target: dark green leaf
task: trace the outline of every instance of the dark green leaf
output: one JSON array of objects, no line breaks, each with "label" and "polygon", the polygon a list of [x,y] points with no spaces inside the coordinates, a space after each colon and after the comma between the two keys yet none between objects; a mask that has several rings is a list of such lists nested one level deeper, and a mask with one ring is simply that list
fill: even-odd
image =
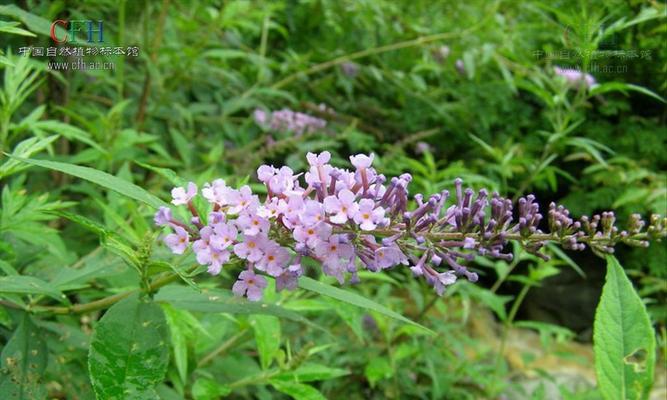
[{"label": "dark green leaf", "polygon": [[33,322],[28,314],[23,314],[20,324],[1,353],[0,384],[0,393],[3,399],[14,400],[31,400],[46,398],[46,391],[42,384],[42,376],[47,364],[47,348],[43,338],[43,334]]},{"label": "dark green leaf", "polygon": [[157,304],[142,300],[135,294],[112,306],[95,326],[89,354],[89,368],[92,384],[98,399],[116,399],[120,400],[131,399],[158,399],[154,387],[163,380],[167,370],[169,355],[168,345],[169,341],[169,333],[163,312]]},{"label": "dark green leaf", "polygon": [[47,295],[59,301],[63,301],[65,297],[61,292],[55,289],[48,283],[40,279],[31,276],[11,275],[12,276],[0,277],[0,294],[7,293],[15,293],[30,294]]}]

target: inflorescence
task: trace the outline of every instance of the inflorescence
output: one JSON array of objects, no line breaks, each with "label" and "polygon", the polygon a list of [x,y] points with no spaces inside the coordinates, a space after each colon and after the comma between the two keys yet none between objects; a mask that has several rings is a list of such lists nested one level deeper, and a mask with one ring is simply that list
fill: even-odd
[{"label": "inflorescence", "polygon": [[[477,255],[511,261],[514,255],[505,251],[509,240],[518,241],[528,252],[548,259],[540,250],[548,242],[555,242],[570,250],[583,250],[588,246],[598,253],[610,253],[619,241],[633,246],[648,246],[648,240],[659,240],[667,235],[667,218],[653,215],[647,228],[638,215],[633,215],[627,230],[619,230],[615,225],[614,212],[607,212],[575,221],[564,207],[551,204],[547,214],[548,233],[540,229],[543,217],[533,195],[520,198],[516,208],[510,200],[483,190],[463,189],[461,179],[454,180],[455,192],[452,197],[447,190],[429,197],[419,194],[413,195],[414,207],[409,201],[408,186],[412,178],[406,173],[388,180],[372,167],[374,154],[350,156],[354,171],[335,167],[330,164],[330,152],[308,153],[309,171],[302,175],[306,185],[302,187],[301,176],[286,166],[279,168],[263,164],[257,171],[258,178],[266,186],[267,194],[263,202],[246,184],[239,189],[230,187],[221,179],[205,184],[201,192],[194,183],[172,189],[172,205],[188,207],[191,217],[189,225],[174,218],[169,207],[161,207],[155,216],[155,224],[172,229],[163,239],[174,254],[182,254],[192,246],[198,263],[208,267],[208,272],[217,276],[223,265],[234,259],[245,260],[246,266],[233,286],[233,292],[254,301],[260,300],[267,282],[263,274],[275,277],[277,290],[296,288],[298,279],[304,272],[302,262],[305,256],[320,261],[323,273],[343,283],[346,275],[355,283],[359,267],[374,272],[402,265],[408,266],[414,275],[425,279],[439,295],[461,275],[474,283],[479,277],[460,262],[470,261]],[[193,200],[199,193],[211,205],[205,218],[198,213]],[[450,196],[453,204],[447,206]]]}]

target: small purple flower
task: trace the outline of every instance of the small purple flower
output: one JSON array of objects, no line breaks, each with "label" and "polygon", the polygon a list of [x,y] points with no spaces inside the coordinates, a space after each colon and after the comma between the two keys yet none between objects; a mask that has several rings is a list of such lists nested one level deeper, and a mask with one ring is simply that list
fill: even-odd
[{"label": "small purple flower", "polygon": [[209,213],[208,217],[208,221],[209,225],[214,226],[225,222],[226,218],[225,214],[222,212],[217,211],[213,211]]},{"label": "small purple flower", "polygon": [[172,216],[171,209],[163,206],[159,208],[154,217],[154,221],[156,225],[161,226],[165,226],[169,224],[172,219]]},{"label": "small purple flower", "polygon": [[183,187],[178,187],[174,188],[171,192],[172,198],[172,204],[177,205],[184,205],[188,203],[197,193],[197,186],[194,182],[189,182],[187,186],[187,190]]},{"label": "small purple flower", "polygon": [[231,258],[231,253],[227,251],[219,251],[209,247],[208,249],[201,251],[197,255],[197,260],[200,265],[208,265],[208,269],[207,272],[212,275],[217,275],[220,273],[222,266]]},{"label": "small purple flower", "polygon": [[386,246],[378,248],[374,253],[375,257],[375,264],[376,268],[384,269],[392,267],[402,263],[407,263],[407,258],[401,251],[398,247],[394,246]]},{"label": "small purple flower", "polygon": [[222,223],[217,225],[216,225],[214,229],[215,235],[212,236],[210,240],[212,246],[218,250],[222,250],[225,249],[234,243],[237,237],[238,232],[235,226],[231,223]]},{"label": "small purple flower", "polygon": [[309,164],[312,167],[324,166],[330,161],[331,155],[329,151],[324,151],[319,154],[311,153],[313,152],[308,152],[306,157]]},{"label": "small purple flower", "polygon": [[354,78],[358,75],[359,71],[359,67],[357,64],[350,62],[346,62],[341,64],[341,69],[346,76],[350,78]]},{"label": "small purple flower", "polygon": [[282,166],[268,181],[268,186],[272,193],[279,195],[293,190],[295,185],[294,184],[295,177],[294,177],[292,169],[286,166]]},{"label": "small purple flower", "polygon": [[310,226],[305,226],[299,225],[295,227],[293,235],[294,238],[297,242],[304,243],[310,248],[314,248],[316,244],[320,241],[326,240],[330,237],[332,230],[331,226],[328,224],[323,222]]},{"label": "small purple flower", "polygon": [[231,190],[231,189],[227,187],[225,181],[221,179],[217,179],[210,183],[205,183],[202,189],[202,195],[209,203],[216,204],[220,206],[223,206],[227,204],[227,199]]},{"label": "small purple flower", "polygon": [[234,253],[239,257],[247,260],[251,262],[256,262],[262,259],[263,255],[263,248],[266,242],[266,238],[260,235],[256,236],[252,236],[246,235],[243,242],[234,245]]},{"label": "small purple flower", "polygon": [[213,234],[213,230],[210,226],[206,226],[200,230],[200,239],[196,240],[193,244],[193,249],[197,254],[202,251],[208,251],[211,243],[211,238]]},{"label": "small purple flower", "polygon": [[267,114],[264,110],[260,109],[256,109],[253,113],[253,118],[254,116],[255,122],[259,125],[265,125],[267,122]]},{"label": "small purple flower", "polygon": [[242,231],[246,235],[250,235],[254,236],[268,231],[270,224],[268,220],[256,214],[252,214],[244,212],[239,215],[239,217],[235,220],[236,224]]},{"label": "small purple flower", "polygon": [[355,195],[350,190],[344,189],[339,192],[337,196],[329,196],[324,199],[325,210],[329,213],[334,215],[330,217],[331,222],[339,224],[344,224],[349,219],[353,219],[355,214],[358,212],[359,207],[357,203],[355,203]]},{"label": "small purple flower", "polygon": [[358,169],[362,169],[369,168],[371,165],[374,159],[374,154],[367,156],[363,154],[357,154],[359,155],[351,156],[349,157],[351,162],[353,166]]},{"label": "small purple flower", "polygon": [[277,171],[273,166],[266,165],[262,165],[257,169],[257,174],[258,178],[261,182],[266,183],[274,176]]},{"label": "small purple flower", "polygon": [[174,254],[183,254],[187,248],[189,241],[189,235],[187,231],[183,228],[179,226],[174,227],[175,232],[166,236],[164,240],[165,244],[169,247]]},{"label": "small purple flower", "polygon": [[245,270],[239,274],[238,280],[233,284],[232,290],[235,295],[241,297],[245,295],[250,301],[258,301],[262,298],[263,290],[267,285],[266,279],[261,276],[255,274],[251,271]]},{"label": "small purple flower", "polygon": [[553,68],[556,75],[564,78],[571,85],[583,85],[589,88],[596,85],[596,81],[594,77],[588,73],[584,73],[576,69],[566,68],[561,68],[557,66]]},{"label": "small purple flower", "polygon": [[353,246],[343,240],[343,235],[336,234],[329,237],[328,241],[319,241],[315,247],[315,254],[326,262],[334,263],[338,263],[341,258],[350,259],[354,254],[354,250]]},{"label": "small purple flower", "polygon": [[456,275],[451,271],[447,271],[443,273],[438,273],[433,279],[433,284],[437,294],[440,296],[442,296],[446,287],[455,283],[457,279]]},{"label": "small purple flower", "polygon": [[289,271],[285,271],[280,275],[276,279],[276,291],[280,292],[285,289],[292,291],[296,289],[298,285],[298,275],[294,273]]},{"label": "small purple flower", "polygon": [[354,217],[354,221],[359,225],[362,230],[370,231],[375,229],[378,224],[382,222],[384,218],[385,210],[381,207],[375,207],[375,201],[368,199],[362,199],[359,203],[359,208]]},{"label": "small purple flower", "polygon": [[257,269],[264,270],[270,275],[275,277],[282,274],[289,261],[290,257],[289,252],[284,248],[275,243],[272,243],[264,248],[264,256],[256,265]]},{"label": "small purple flower", "polygon": [[229,203],[231,206],[227,213],[232,214],[239,214],[241,211],[246,210],[254,211],[259,205],[259,201],[257,195],[253,194],[249,186],[243,185],[238,191],[234,191],[231,198]]},{"label": "small purple flower", "polygon": [[319,223],[324,221],[325,217],[324,206],[319,202],[312,200],[307,200],[304,208],[299,218],[302,224],[306,226],[311,226]]}]

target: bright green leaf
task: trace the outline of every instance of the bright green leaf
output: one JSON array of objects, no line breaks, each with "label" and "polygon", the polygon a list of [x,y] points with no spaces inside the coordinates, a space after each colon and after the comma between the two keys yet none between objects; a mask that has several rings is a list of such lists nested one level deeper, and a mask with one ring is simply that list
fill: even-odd
[{"label": "bright green leaf", "polygon": [[305,276],[299,279],[299,287],[303,289],[307,290],[345,302],[365,309],[372,310],[389,317],[403,322],[417,326],[429,332],[434,334],[433,331],[377,303],[358,294],[334,287]]},{"label": "bright green leaf", "polygon": [[288,382],[277,380],[272,380],[271,383],[275,389],[281,392],[290,396],[296,400],[325,400],[326,398],[316,389],[311,386],[294,382]]},{"label": "bright green leaf", "polygon": [[270,365],[273,359],[280,347],[281,331],[280,320],[274,316],[264,315],[255,315],[250,319],[250,323],[253,329],[256,343],[260,358],[260,362],[262,369],[267,369]]},{"label": "bright green leaf", "polygon": [[653,381],[655,358],[655,336],[645,307],[622,268],[614,256],[607,256],[607,275],[600,302],[597,308],[594,325],[594,344],[595,366],[599,389],[605,399],[647,399]]},{"label": "bright green leaf", "polygon": [[231,393],[231,389],[226,385],[220,384],[210,379],[206,378],[199,378],[194,384],[192,388],[192,397],[196,400],[216,400]]},{"label": "bright green leaf", "polygon": [[158,208],[167,204],[142,188],[132,183],[102,171],[97,170],[92,168],[54,161],[30,159],[15,157],[9,155],[9,157],[15,158],[26,163],[61,172],[84,179],[128,197],[142,202],[154,208]]}]

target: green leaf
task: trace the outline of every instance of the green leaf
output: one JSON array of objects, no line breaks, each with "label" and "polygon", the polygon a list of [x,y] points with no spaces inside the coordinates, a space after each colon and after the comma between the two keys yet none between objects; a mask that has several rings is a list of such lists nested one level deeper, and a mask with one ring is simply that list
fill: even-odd
[{"label": "green leaf", "polygon": [[436,334],[432,330],[405,317],[371,300],[352,292],[346,291],[304,276],[299,279],[299,287],[303,289],[307,290],[329,297],[366,309],[372,310],[389,317],[403,322],[417,326],[432,334]]},{"label": "green leaf", "polygon": [[65,297],[61,292],[55,289],[48,283],[40,279],[31,276],[11,275],[12,276],[0,277],[0,294],[8,293],[17,294],[15,293],[46,295],[60,301],[64,301]]},{"label": "green leaf", "polygon": [[188,363],[188,354],[187,337],[188,327],[180,317],[179,313],[184,311],[174,309],[170,304],[162,304],[162,306],[170,332],[170,335],[175,364],[183,385],[187,383]]},{"label": "green leaf", "polygon": [[199,293],[188,287],[172,285],[162,288],[155,297],[156,301],[168,302],[176,308],[192,311],[238,314],[260,314],[271,315],[296,321],[306,323],[310,322],[299,314],[276,305],[262,303],[252,302],[232,296],[229,291],[209,289]]},{"label": "green leaf", "polygon": [[311,386],[299,383],[293,382],[288,382],[277,380],[271,380],[272,386],[278,391],[288,395],[297,400],[325,400],[326,398],[316,389]]},{"label": "green leaf", "polygon": [[42,376],[47,364],[47,348],[43,335],[27,313],[24,313],[18,328],[4,348],[1,355],[0,382],[0,391],[3,399],[20,400],[24,399],[29,400],[46,398],[46,389],[41,385]]},{"label": "green leaf", "polygon": [[653,382],[655,358],[655,336],[645,307],[616,258],[612,256],[607,256],[607,275],[600,302],[597,308],[594,325],[594,344],[595,366],[599,389],[605,399],[647,399]]},{"label": "green leaf", "polygon": [[168,345],[169,333],[164,314],[157,304],[139,299],[138,293],[123,300],[111,307],[96,325],[90,348],[88,363],[92,384],[98,399],[158,399],[154,387],[163,380],[167,370],[169,355]]},{"label": "green leaf", "polygon": [[196,400],[216,400],[231,393],[231,388],[226,385],[220,384],[210,379],[206,378],[199,378],[194,384],[192,388],[192,397]]},{"label": "green leaf", "polygon": [[290,371],[286,371],[274,377],[273,379],[289,381],[308,382],[313,381],[328,380],[347,375],[350,373],[348,370],[328,367],[324,365],[312,363],[306,363],[294,370]]},{"label": "green leaf", "polygon": [[9,155],[8,156],[24,162],[30,164],[62,172],[86,180],[130,198],[140,201],[154,208],[158,208],[162,206],[167,206],[167,204],[142,188],[132,183],[102,171],[91,168],[65,163],[53,161],[22,158]]},{"label": "green leaf", "polygon": [[590,89],[590,93],[592,96],[610,92],[618,91],[624,93],[628,91],[635,91],[643,94],[653,98],[663,103],[666,103],[665,99],[659,95],[648,89],[641,86],[620,82],[609,82],[603,84],[597,85]]},{"label": "green leaf", "polygon": [[274,316],[262,315],[255,315],[250,319],[250,323],[253,329],[258,352],[259,352],[261,368],[265,370],[269,367],[280,347],[281,333],[281,329],[280,320]]},{"label": "green leaf", "polygon": [[375,357],[370,360],[364,369],[364,373],[369,382],[372,388],[377,382],[384,379],[390,378],[393,374],[393,370],[387,359],[383,357]]}]

